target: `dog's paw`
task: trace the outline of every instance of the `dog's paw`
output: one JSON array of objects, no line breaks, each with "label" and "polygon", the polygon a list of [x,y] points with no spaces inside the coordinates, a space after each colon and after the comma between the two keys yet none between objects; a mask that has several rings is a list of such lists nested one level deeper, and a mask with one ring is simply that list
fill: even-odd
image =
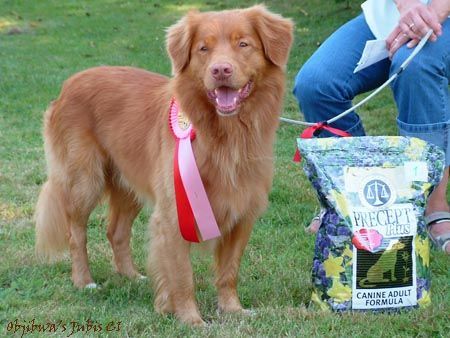
[{"label": "dog's paw", "polygon": [[90,283],[84,286],[86,287],[83,288],[88,289],[98,289],[99,287],[96,283],[92,282],[93,283]]},{"label": "dog's paw", "polygon": [[225,314],[240,315],[244,316],[249,317],[255,316],[257,314],[256,310],[248,309],[244,309],[241,307],[239,308],[230,308],[226,309],[220,308],[217,309],[217,314],[220,315]]},{"label": "dog's paw", "polygon": [[255,309],[242,309],[241,312],[241,314],[245,316],[252,317],[256,316],[257,312]]},{"label": "dog's paw", "polygon": [[223,299],[219,299],[218,308],[218,312],[221,313],[239,313],[243,311],[243,308],[241,304],[237,298],[233,297],[231,298]]},{"label": "dog's paw", "polygon": [[176,314],[176,316],[181,322],[190,326],[199,327],[206,327],[207,325],[205,321],[201,318],[199,314],[181,314],[183,315]]},{"label": "dog's paw", "polygon": [[147,281],[148,279],[148,277],[143,275],[138,274],[140,275],[137,277],[138,280],[143,281]]}]

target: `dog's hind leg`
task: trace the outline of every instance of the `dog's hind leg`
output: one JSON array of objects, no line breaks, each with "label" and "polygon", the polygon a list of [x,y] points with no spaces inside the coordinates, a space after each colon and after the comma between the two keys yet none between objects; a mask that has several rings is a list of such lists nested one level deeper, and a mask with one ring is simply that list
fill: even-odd
[{"label": "dog's hind leg", "polygon": [[[38,256],[43,258],[48,261],[53,261],[57,259],[60,252],[69,247],[72,260],[72,279],[75,286],[80,288],[88,285],[93,286],[93,280],[89,271],[86,244],[86,226],[89,215],[93,207],[82,206],[82,198],[75,200],[74,190],[80,189],[79,183],[71,188],[66,182],[61,182],[55,177],[50,176],[48,181],[44,185],[39,197],[36,209],[36,252]],[[83,195],[87,192],[83,190]]]},{"label": "dog's hind leg", "polygon": [[72,162],[71,171],[68,176],[70,183],[70,189],[69,198],[70,202],[69,215],[69,225],[70,237],[69,242],[72,261],[72,278],[73,282],[76,287],[96,287],[89,269],[87,249],[87,224],[89,216],[98,203],[104,191],[104,174],[102,156],[94,149],[85,148],[78,154],[82,154],[78,160]]},{"label": "dog's hind leg", "polygon": [[224,235],[217,244],[215,252],[215,258],[216,286],[218,293],[218,306],[220,311],[225,312],[238,312],[243,310],[237,292],[237,285],[239,268],[242,255],[247,244],[252,230],[252,223],[242,223],[235,225],[231,232]]},{"label": "dog's hind leg", "polygon": [[51,260],[60,251],[69,246],[72,262],[72,279],[75,287],[94,286],[88,265],[88,258],[86,245],[87,241],[86,234],[87,223],[90,213],[95,207],[101,195],[103,189],[102,176],[91,176],[83,166],[74,165],[70,171],[62,175],[60,170],[58,176],[51,173],[40,194],[36,210],[36,248],[37,254]]},{"label": "dog's hind leg", "polygon": [[44,116],[44,145],[48,168],[48,180],[45,184],[40,194],[36,209],[36,250],[38,254],[50,258],[57,251],[69,246],[72,262],[72,279],[75,287],[93,286],[93,281],[89,270],[86,244],[87,240],[86,232],[88,217],[102,196],[105,184],[105,154],[100,147],[90,127],[89,121],[82,118],[87,116],[80,113],[80,108],[75,104],[69,105],[65,100],[60,98],[58,102],[52,104]]},{"label": "dog's hind leg", "polygon": [[121,274],[132,278],[137,277],[141,277],[141,275],[136,269],[133,263],[131,253],[130,246],[131,230],[133,221],[143,206],[137,201],[133,193],[124,189],[116,184],[108,186],[110,201],[109,222],[107,230],[107,236],[113,251],[113,259],[116,271]]},{"label": "dog's hind leg", "polygon": [[[194,290],[193,273],[189,255],[190,251],[190,244],[182,238],[178,228],[175,210],[164,210],[164,213],[156,206],[151,219],[150,226],[151,236],[148,267],[149,272],[152,276],[154,281],[156,291],[155,300],[155,308],[158,313],[172,313],[181,321],[190,325],[205,325],[199,313],[195,299]],[[172,213],[172,217],[168,216]]]},{"label": "dog's hind leg", "polygon": [[69,223],[70,225],[70,250],[72,261],[72,279],[75,286],[79,288],[87,287],[89,288],[96,287],[91,275],[89,268],[87,249],[87,233],[86,229],[89,213],[81,212],[79,210],[71,215]]}]

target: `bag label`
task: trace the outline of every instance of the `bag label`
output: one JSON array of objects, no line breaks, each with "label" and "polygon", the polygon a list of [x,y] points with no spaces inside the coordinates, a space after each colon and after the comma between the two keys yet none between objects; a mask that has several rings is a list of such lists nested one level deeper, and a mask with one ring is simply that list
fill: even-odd
[{"label": "bag label", "polygon": [[416,268],[414,245],[414,237],[417,231],[417,220],[412,203],[397,203],[398,191],[405,188],[403,180],[392,180],[392,174],[395,170],[377,168],[375,174],[366,168],[365,170],[349,168],[347,173],[359,179],[358,188],[354,190],[358,198],[358,203],[350,208],[350,219],[352,224],[353,236],[352,240],[353,252],[352,308],[357,309],[376,309],[412,306],[417,304]]},{"label": "bag label", "polygon": [[353,271],[352,300],[352,307],[355,309],[372,309],[411,306],[417,305],[415,260],[413,235],[387,241],[387,247],[383,248],[383,244],[374,252],[360,249],[355,245],[353,251],[354,264]]}]

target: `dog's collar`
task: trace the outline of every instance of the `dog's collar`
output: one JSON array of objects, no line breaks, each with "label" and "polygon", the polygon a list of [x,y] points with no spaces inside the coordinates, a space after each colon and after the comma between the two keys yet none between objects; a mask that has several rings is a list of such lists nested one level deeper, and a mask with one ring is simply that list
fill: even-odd
[{"label": "dog's collar", "polygon": [[169,124],[175,139],[176,143],[174,154],[174,182],[177,212],[180,231],[184,239],[191,242],[199,242],[196,229],[196,224],[202,241],[204,241],[218,237],[221,235],[215,218],[198,169],[192,147],[191,141],[195,139],[195,131],[192,124],[186,116],[181,112],[174,97],[171,101],[169,112]]}]

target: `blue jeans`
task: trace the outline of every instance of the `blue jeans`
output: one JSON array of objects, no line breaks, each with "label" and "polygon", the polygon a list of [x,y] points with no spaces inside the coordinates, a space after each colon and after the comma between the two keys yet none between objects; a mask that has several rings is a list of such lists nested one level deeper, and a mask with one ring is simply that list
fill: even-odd
[{"label": "blue jeans", "polygon": [[[312,122],[325,121],[350,108],[354,97],[359,94],[373,90],[383,84],[393,72],[397,71],[405,59],[409,56],[413,49],[403,46],[396,52],[391,60],[385,59],[354,74],[353,71],[360,58],[367,40],[375,39],[366,22],[363,13],[341,27],[329,37],[303,66],[297,75],[293,92],[307,121]],[[401,135],[417,137],[441,147],[446,152],[446,165],[450,166],[450,96],[449,92],[450,72],[450,18],[442,24],[443,34],[434,42],[428,42],[409,65],[391,85],[398,111],[397,123]],[[355,113],[350,113],[332,124],[332,126],[347,131],[354,136],[363,136],[365,132],[359,116]],[[320,136],[329,136],[326,131]]]}]

